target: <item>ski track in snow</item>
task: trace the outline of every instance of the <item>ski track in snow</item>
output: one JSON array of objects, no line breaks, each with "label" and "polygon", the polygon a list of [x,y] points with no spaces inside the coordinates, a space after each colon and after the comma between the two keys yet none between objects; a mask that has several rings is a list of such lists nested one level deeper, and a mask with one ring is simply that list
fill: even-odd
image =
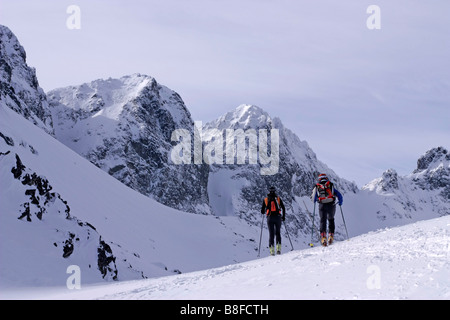
[{"label": "ski track in snow", "polygon": [[83,286],[80,290],[70,290],[63,288],[10,293],[6,298],[56,299],[153,299],[200,300],[223,299],[227,300],[272,299],[288,300],[299,299],[450,299],[450,216],[415,223],[401,227],[381,230],[356,237],[349,240],[339,241],[328,247],[317,247],[289,252],[274,257],[270,256],[252,261],[201,271],[159,278]]}]

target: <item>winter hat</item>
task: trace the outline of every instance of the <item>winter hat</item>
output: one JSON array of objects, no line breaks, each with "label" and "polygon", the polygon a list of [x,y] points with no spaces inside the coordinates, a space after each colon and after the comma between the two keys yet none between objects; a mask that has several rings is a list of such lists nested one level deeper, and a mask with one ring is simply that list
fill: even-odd
[{"label": "winter hat", "polygon": [[323,173],[319,175],[318,179],[319,183],[323,183],[328,181],[328,178],[326,174]]}]

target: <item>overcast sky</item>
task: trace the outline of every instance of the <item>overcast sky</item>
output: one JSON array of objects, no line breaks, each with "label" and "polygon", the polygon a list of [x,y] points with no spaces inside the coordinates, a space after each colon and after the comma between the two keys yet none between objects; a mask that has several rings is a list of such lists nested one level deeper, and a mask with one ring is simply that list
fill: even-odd
[{"label": "overcast sky", "polygon": [[[402,175],[411,173],[419,156],[435,146],[450,147],[450,0],[395,0],[291,0],[202,0],[121,1],[39,0],[0,0],[0,24],[10,27],[26,50],[28,64],[36,69],[39,82],[45,91],[64,86],[79,84],[101,78],[117,77],[138,72],[149,75],[180,94],[191,112],[194,120],[208,122],[244,103],[257,105],[278,118],[302,140],[306,140],[320,159],[341,176],[361,186],[380,175],[386,169],[393,168]],[[79,29],[71,29],[66,25],[76,26],[76,13],[67,8],[76,4],[80,10]],[[379,20],[372,20],[374,11],[367,12],[369,5],[377,5],[380,10]],[[368,29],[367,19],[371,22],[380,22],[381,29]]]}]

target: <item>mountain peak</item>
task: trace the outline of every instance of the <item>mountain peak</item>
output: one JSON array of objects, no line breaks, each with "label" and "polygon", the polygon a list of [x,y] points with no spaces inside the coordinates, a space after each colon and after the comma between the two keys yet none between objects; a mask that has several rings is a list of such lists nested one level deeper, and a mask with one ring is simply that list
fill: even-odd
[{"label": "mountain peak", "polygon": [[156,82],[153,77],[136,73],[118,78],[99,79],[82,85],[56,89],[48,93],[55,124],[55,135],[57,139],[131,188],[155,199],[159,202],[171,207],[191,212],[210,213],[206,201],[206,179],[208,167],[204,166],[181,166],[168,161],[172,145],[171,136],[176,128],[189,128],[193,131],[193,122],[190,114],[180,96],[174,91]]},{"label": "mountain peak", "polygon": [[88,83],[84,83],[80,85],[56,89],[48,92],[49,101],[57,101],[76,110],[79,109],[90,112],[97,112],[102,111],[104,116],[117,120],[119,115],[122,111],[124,105],[128,102],[134,99],[147,87],[157,85],[156,80],[150,76],[137,73],[131,75],[127,75],[120,78],[97,79]]},{"label": "mountain peak", "polygon": [[417,169],[413,172],[416,173],[427,169],[431,169],[436,167],[440,164],[446,162],[446,163],[450,163],[450,154],[444,147],[440,146],[439,147],[433,148],[429,150],[417,160]]},{"label": "mountain peak", "polygon": [[49,133],[53,135],[51,115],[48,109],[48,104],[45,93],[39,85],[34,68],[28,66],[26,62],[26,54],[24,49],[20,44],[17,38],[7,26],[0,25],[0,59],[1,63],[0,70],[0,102],[4,105],[10,108]]},{"label": "mountain peak", "polygon": [[[448,200],[450,200],[450,154],[444,147],[440,146],[429,150],[417,160],[417,168],[412,174],[405,176],[399,176],[395,170],[391,169],[385,171],[380,178],[374,179],[362,188],[369,191],[375,191],[380,194],[387,193],[397,193],[400,197],[398,201],[409,211],[417,209],[412,205],[413,201],[404,201],[408,198],[407,194],[415,194],[418,198],[423,197],[420,201],[424,204],[430,200],[420,192],[424,190],[429,191],[435,190],[439,196],[433,201],[433,207],[432,211],[448,213]],[[416,194],[417,190],[421,190]]]},{"label": "mountain peak", "polygon": [[382,175],[381,186],[383,191],[390,191],[395,190],[399,188],[398,181],[398,176],[397,172],[393,169],[389,169],[382,173]]},{"label": "mountain peak", "polygon": [[361,188],[364,190],[375,191],[378,193],[394,192],[394,191],[399,189],[399,178],[398,174],[395,170],[391,168],[383,172],[381,177],[375,179],[368,183]]},{"label": "mountain peak", "polygon": [[231,112],[234,116],[237,121],[244,124],[244,127],[257,127],[271,120],[270,115],[261,108],[257,106],[253,105],[241,104],[243,105],[238,106],[235,110]]},{"label": "mountain peak", "polygon": [[242,116],[254,116],[267,115],[267,112],[266,112],[261,108],[255,105],[244,104],[240,104],[233,112],[236,114],[240,114],[242,118]]},{"label": "mountain peak", "polygon": [[244,129],[253,128],[253,129],[266,127],[268,123],[272,123],[272,119],[269,114],[259,107],[254,105],[245,104],[241,104],[235,109],[221,116],[217,119],[207,124],[207,127],[217,128],[217,129],[221,130],[229,128],[232,129]]},{"label": "mountain peak", "polygon": [[20,44],[17,38],[11,30],[7,26],[0,25],[0,44],[2,49],[0,52],[3,59],[5,54],[11,57],[15,57],[17,59],[22,63],[26,63],[26,54],[24,48]]}]

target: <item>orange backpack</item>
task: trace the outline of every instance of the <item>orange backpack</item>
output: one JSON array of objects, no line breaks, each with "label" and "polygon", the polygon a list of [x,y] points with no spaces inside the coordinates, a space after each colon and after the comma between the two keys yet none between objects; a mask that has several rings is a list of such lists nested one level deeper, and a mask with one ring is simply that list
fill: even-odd
[{"label": "orange backpack", "polygon": [[272,214],[273,213],[280,214],[280,210],[279,208],[281,204],[280,201],[280,197],[275,198],[271,197],[270,202],[270,207],[269,204],[269,197],[267,197],[263,200],[265,201],[266,209],[266,215],[268,216]]}]

